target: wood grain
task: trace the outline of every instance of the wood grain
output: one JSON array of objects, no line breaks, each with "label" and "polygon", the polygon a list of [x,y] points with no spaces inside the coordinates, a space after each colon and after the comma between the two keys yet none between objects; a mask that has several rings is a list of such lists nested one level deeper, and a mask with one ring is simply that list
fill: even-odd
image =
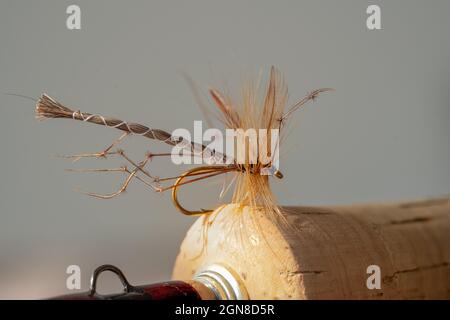
[{"label": "wood grain", "polygon": [[[284,214],[292,228],[281,228],[268,219],[265,214],[249,207],[228,205],[218,209],[209,218],[209,226],[206,230],[207,241],[205,246],[204,229],[205,217],[199,218],[189,230],[181,246],[173,272],[173,279],[188,280],[201,268],[214,263],[224,264],[239,274],[252,299],[450,299],[450,197],[408,203],[361,205],[326,207],[283,207]],[[381,270],[381,289],[368,289],[366,283],[368,277],[367,270],[368,265],[378,265]]]}]

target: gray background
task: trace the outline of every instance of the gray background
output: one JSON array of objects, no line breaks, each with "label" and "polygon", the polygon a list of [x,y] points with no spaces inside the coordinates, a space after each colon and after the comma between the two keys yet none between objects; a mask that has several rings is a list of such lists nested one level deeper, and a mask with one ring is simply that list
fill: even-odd
[{"label": "gray background", "polygon": [[[179,245],[193,219],[181,215],[172,207],[169,194],[156,194],[139,183],[133,183],[126,195],[107,201],[96,200],[75,192],[72,188],[109,192],[119,185],[121,177],[70,173],[64,168],[113,167],[124,163],[117,160],[87,160],[72,164],[51,155],[100,150],[119,135],[115,130],[63,120],[39,122],[34,119],[34,102],[2,93],[11,92],[37,97],[44,92],[77,109],[134,120],[167,130],[181,127],[191,129],[194,121],[203,118],[181,72],[189,74],[202,89],[227,81],[231,87],[238,86],[243,75],[274,64],[283,72],[290,89],[291,103],[316,87],[332,86],[338,91],[323,96],[294,116],[295,126],[282,150],[281,166],[286,178],[273,184],[280,204],[333,204],[392,201],[450,194],[450,1],[440,1],[180,1],[2,1],[0,6],[0,143],[1,148],[0,219],[0,298],[33,298],[65,293],[66,266],[74,263],[82,267],[82,289],[87,290],[90,272],[101,263],[112,263],[121,267],[132,283],[141,284],[169,278]],[[189,206],[215,205],[219,187],[210,188],[207,183],[183,191]],[[134,137],[123,146],[137,159],[147,150],[168,150],[144,138]],[[73,3],[81,5],[83,30],[70,31],[65,28],[66,6]],[[380,4],[382,11],[382,31],[368,31],[365,25],[367,5]],[[161,176],[180,170],[166,161],[158,160],[151,167]],[[105,275],[101,290],[117,290],[119,286],[112,276]]]}]

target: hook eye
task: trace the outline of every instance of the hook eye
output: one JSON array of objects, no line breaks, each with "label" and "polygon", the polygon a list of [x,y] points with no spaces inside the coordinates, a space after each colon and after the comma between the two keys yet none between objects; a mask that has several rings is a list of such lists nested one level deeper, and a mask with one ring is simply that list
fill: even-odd
[{"label": "hook eye", "polygon": [[122,271],[118,268],[112,265],[103,265],[99,267],[98,267],[93,273],[91,277],[90,291],[89,295],[93,295],[97,294],[96,290],[97,286],[97,282],[98,278],[102,272],[107,271],[113,272],[113,273],[117,275],[123,286],[124,292],[128,293],[132,291],[133,287],[127,280],[125,276]]}]

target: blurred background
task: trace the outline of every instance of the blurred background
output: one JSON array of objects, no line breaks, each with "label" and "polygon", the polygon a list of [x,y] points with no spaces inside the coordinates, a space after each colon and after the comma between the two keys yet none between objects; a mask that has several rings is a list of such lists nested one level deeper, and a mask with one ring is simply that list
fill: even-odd
[{"label": "blurred background", "polygon": [[[116,190],[124,177],[117,174],[89,174],[66,172],[65,168],[95,168],[116,167],[125,163],[119,159],[67,161],[54,156],[58,155],[100,151],[121,134],[115,130],[68,120],[36,121],[33,101],[5,93],[38,97],[45,92],[74,109],[116,117],[171,131],[176,128],[192,129],[194,120],[204,119],[182,74],[189,74],[204,95],[210,85],[238,88],[247,75],[269,70],[273,64],[283,73],[289,86],[291,104],[318,87],[334,87],[336,92],[324,95],[292,117],[292,131],[282,148],[281,168],[286,178],[273,182],[273,189],[281,205],[324,205],[405,200],[446,195],[450,193],[450,1],[315,1],[81,1],[0,1],[0,177],[0,298],[41,298],[70,292],[66,287],[68,265],[80,265],[82,290],[88,290],[90,273],[99,265],[109,263],[119,266],[134,285],[169,279],[180,243],[194,219],[182,215],[171,205],[170,194],[158,194],[134,181],[125,195],[111,200],[99,200],[74,192],[74,188],[107,193]],[[183,200],[190,209],[217,205],[221,181],[217,179],[183,189]],[[131,137],[122,145],[137,162],[148,151],[171,150],[162,145],[140,137]],[[368,30],[366,9],[371,3],[381,7],[381,30]],[[66,8],[74,3],[81,8],[81,30],[68,30]],[[182,170],[165,159],[157,159],[150,166],[155,175],[166,176]],[[112,275],[104,274],[99,291],[119,290],[119,283]]]}]

